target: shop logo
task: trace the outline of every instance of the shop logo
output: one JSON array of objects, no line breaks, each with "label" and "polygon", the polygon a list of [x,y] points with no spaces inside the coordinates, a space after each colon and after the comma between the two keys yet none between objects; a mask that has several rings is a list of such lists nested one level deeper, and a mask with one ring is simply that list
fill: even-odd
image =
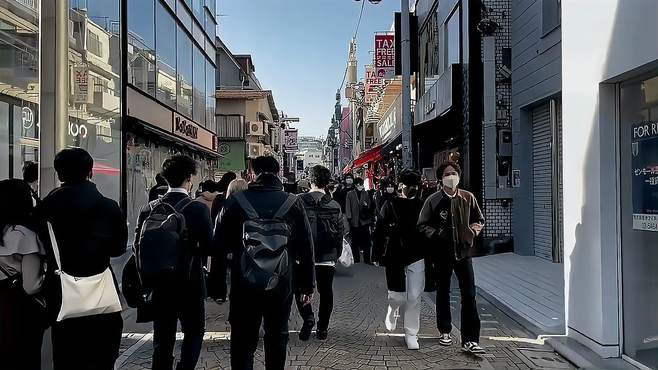
[{"label": "shop logo", "polygon": [[79,137],[83,139],[87,138],[88,130],[86,126],[87,125],[69,122],[68,128],[68,132],[70,136],[75,137]]},{"label": "shop logo", "polygon": [[22,117],[22,123],[24,130],[28,130],[32,128],[34,124],[34,114],[31,108],[27,107],[23,107],[21,111]]},{"label": "shop logo", "polygon": [[187,120],[183,119],[179,116],[176,116],[174,126],[174,132],[183,135],[192,139],[198,139],[198,128],[193,124],[187,122]]}]

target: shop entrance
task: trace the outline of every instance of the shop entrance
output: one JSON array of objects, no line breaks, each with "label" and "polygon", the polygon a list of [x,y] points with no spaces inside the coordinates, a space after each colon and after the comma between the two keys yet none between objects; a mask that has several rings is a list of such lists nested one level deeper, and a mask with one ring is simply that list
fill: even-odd
[{"label": "shop entrance", "polygon": [[620,153],[621,243],[623,303],[624,353],[633,359],[651,368],[658,368],[658,316],[654,313],[658,312],[658,270],[656,266],[658,262],[658,75],[654,75],[622,84],[620,90]]}]

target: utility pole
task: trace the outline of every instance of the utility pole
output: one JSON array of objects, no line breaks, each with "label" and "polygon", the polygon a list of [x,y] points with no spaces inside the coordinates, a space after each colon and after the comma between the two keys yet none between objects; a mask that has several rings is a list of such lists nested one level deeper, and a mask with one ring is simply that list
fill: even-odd
[{"label": "utility pole", "polygon": [[411,140],[412,123],[410,87],[411,68],[410,47],[409,0],[401,0],[401,55],[402,89],[401,97],[402,99],[402,164],[405,169],[413,169],[413,160]]}]

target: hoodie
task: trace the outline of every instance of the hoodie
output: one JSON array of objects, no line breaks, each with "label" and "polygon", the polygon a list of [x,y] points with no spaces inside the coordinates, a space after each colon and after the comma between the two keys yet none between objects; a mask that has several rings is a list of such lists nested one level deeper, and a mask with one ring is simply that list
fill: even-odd
[{"label": "hoodie", "polygon": [[219,192],[213,192],[203,191],[196,199],[196,200],[204,204],[208,207],[209,212],[211,212],[214,200],[219,194]]}]

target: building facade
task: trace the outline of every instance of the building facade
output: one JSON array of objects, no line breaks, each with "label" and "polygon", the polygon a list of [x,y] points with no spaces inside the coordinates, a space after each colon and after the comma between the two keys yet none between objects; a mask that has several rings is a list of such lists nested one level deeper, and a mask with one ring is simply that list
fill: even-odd
[{"label": "building facade", "polygon": [[564,177],[564,254],[568,335],[576,339],[605,357],[622,357],[642,368],[658,368],[658,268],[658,231],[658,46],[656,42],[658,3],[654,1],[603,0],[562,2],[562,90]]}]

